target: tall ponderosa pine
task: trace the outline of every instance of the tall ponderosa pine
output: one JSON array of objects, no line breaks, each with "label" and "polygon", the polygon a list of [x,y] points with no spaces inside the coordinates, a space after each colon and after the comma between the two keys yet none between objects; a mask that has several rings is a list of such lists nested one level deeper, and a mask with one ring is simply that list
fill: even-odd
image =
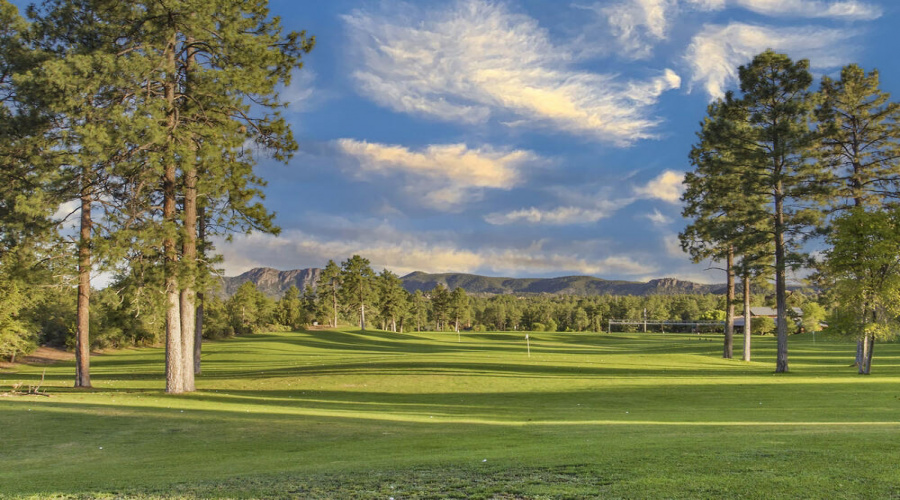
[{"label": "tall ponderosa pine", "polygon": [[449,305],[449,313],[454,321],[454,328],[457,333],[460,331],[460,322],[468,320],[469,313],[469,298],[465,291],[462,287],[456,287],[451,293]]},{"label": "tall ponderosa pine", "polygon": [[[879,88],[879,73],[875,70],[868,73],[853,63],[843,68],[839,81],[823,76],[816,116],[818,124],[823,133],[822,146],[818,152],[824,164],[832,173],[834,180],[831,207],[832,212],[842,212],[852,208],[868,208],[877,210],[885,204],[894,204],[900,196],[900,129],[900,105],[890,101],[890,95]],[[858,338],[856,363],[861,373],[870,363],[864,359],[868,344],[868,338]]]},{"label": "tall ponderosa pine", "polygon": [[[266,2],[203,1],[115,2],[108,0],[49,1],[44,5],[43,23],[56,39],[47,46],[66,52],[63,62],[77,78],[59,89],[72,124],[99,124],[98,128],[69,138],[79,154],[92,153],[95,163],[73,163],[93,170],[130,167],[140,178],[127,180],[128,193],[110,197],[131,206],[130,216],[141,217],[129,245],[144,255],[162,257],[167,310],[167,392],[176,393],[194,390],[194,303],[196,299],[198,208],[205,207],[209,233],[256,230],[275,232],[270,215],[259,202],[261,180],[253,174],[254,152],[245,146],[252,142],[276,159],[285,160],[296,147],[286,123],[279,114],[278,87],[288,84],[302,54],[312,48],[313,41],[301,33],[283,34],[278,19],[270,19]],[[120,127],[111,127],[114,105],[119,107]],[[118,171],[100,180],[126,177]],[[91,203],[104,198],[91,191]],[[80,65],[70,54],[84,56]],[[59,78],[59,74],[48,72],[48,78]]]},{"label": "tall ponderosa pine", "polygon": [[330,296],[331,300],[331,304],[330,323],[333,328],[337,327],[338,319],[338,305],[339,291],[341,284],[341,269],[333,260],[329,260],[319,277],[317,281],[317,292],[321,297]]},{"label": "tall ponderosa pine", "polygon": [[[79,205],[77,318],[76,323],[76,387],[90,387],[89,365],[90,277],[99,260],[113,261],[123,241],[121,232],[125,206],[125,190],[130,178],[138,171],[132,161],[136,152],[146,148],[154,141],[142,132],[154,124],[146,115],[137,112],[133,74],[123,70],[121,52],[122,20],[131,17],[131,6],[114,2],[53,0],[44,3],[41,8],[30,8],[29,13],[33,20],[34,42],[46,56],[39,67],[23,76],[22,81],[31,88],[33,101],[53,117],[53,127],[45,137],[50,140],[41,158],[41,162],[59,165],[56,187],[61,200],[76,199]],[[103,215],[95,221],[95,210]]]},{"label": "tall ponderosa pine", "polygon": [[356,312],[358,316],[358,325],[361,330],[366,330],[366,306],[371,307],[375,303],[377,296],[377,290],[375,284],[375,276],[370,266],[370,260],[355,255],[342,263],[341,268],[341,290],[342,302],[352,311]]},{"label": "tall ponderosa pine", "polygon": [[[765,214],[762,208],[765,202],[759,195],[739,192],[743,184],[744,170],[741,163],[741,144],[736,138],[746,123],[745,111],[731,102],[717,101],[709,106],[708,115],[701,124],[701,130],[697,133],[699,141],[692,149],[690,157],[694,170],[687,173],[684,182],[686,189],[682,197],[684,205],[683,216],[692,220],[680,237],[682,247],[696,263],[708,259],[725,263],[726,281],[726,310],[723,358],[732,358],[733,352],[736,254],[745,262],[758,246]],[[745,334],[745,353],[749,352],[747,338]]]},{"label": "tall ponderosa pine", "polygon": [[832,195],[832,210],[844,210],[851,207],[878,207],[897,200],[900,195],[900,104],[890,101],[890,95],[879,88],[879,74],[877,70],[867,73],[854,63],[842,69],[840,80],[823,77],[816,114],[817,121],[822,134],[819,156],[826,167],[832,172],[834,180],[834,191]]},{"label": "tall ponderosa pine", "polygon": [[402,282],[396,274],[385,268],[378,276],[378,307],[382,319],[388,323],[391,331],[397,332],[397,326],[398,322],[406,313],[408,309],[408,294],[402,285]]},{"label": "tall ponderosa pine", "polygon": [[815,205],[827,187],[822,170],[810,157],[817,135],[810,125],[812,109],[809,87],[812,81],[806,60],[794,62],[787,56],[769,50],[755,57],[751,63],[739,68],[741,98],[728,104],[741,107],[746,114],[746,126],[738,129],[735,138],[738,142],[743,173],[743,192],[750,196],[767,196],[770,201],[768,207],[768,229],[774,249],[774,274],[777,318],[776,322],[777,342],[776,372],[788,372],[787,323],[787,269],[802,262],[798,249],[807,231],[816,223],[821,213]]}]

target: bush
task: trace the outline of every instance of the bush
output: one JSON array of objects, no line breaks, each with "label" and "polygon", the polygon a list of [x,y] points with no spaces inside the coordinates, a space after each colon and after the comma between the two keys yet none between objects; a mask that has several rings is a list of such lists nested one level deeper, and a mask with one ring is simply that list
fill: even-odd
[{"label": "bush", "polygon": [[546,327],[543,323],[535,322],[534,322],[531,327],[531,331],[535,332],[539,332],[546,331]]},{"label": "bush", "polygon": [[775,320],[768,317],[755,317],[751,319],[751,333],[755,335],[765,335],[772,334],[776,329]]}]

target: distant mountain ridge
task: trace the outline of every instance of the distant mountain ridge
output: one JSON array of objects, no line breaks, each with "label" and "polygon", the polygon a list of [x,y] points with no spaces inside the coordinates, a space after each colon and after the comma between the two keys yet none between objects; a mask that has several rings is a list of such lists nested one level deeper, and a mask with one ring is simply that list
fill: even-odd
[{"label": "distant mountain ridge", "polygon": [[259,290],[270,297],[279,298],[294,284],[301,292],[308,286],[315,287],[323,269],[316,268],[282,271],[271,268],[263,267],[252,269],[238,276],[222,278],[223,285],[219,295],[231,297],[244,282],[252,281]]},{"label": "distant mountain ridge", "polygon": [[[451,273],[431,274],[417,271],[402,277],[403,287],[410,292],[431,290],[439,283],[451,289],[461,287],[471,294],[538,294],[591,296],[596,295],[634,295],[641,296],[658,294],[662,295],[724,293],[725,284],[706,285],[672,278],[655,279],[647,282],[636,282],[617,280],[609,280],[588,276],[568,276],[553,278],[521,278],[491,277],[461,273]],[[294,284],[302,292],[308,284],[314,288],[322,270],[318,268],[284,271],[268,268],[255,268],[238,276],[223,278],[222,296],[231,296],[242,283],[253,281],[263,293],[272,297],[279,297]]]}]

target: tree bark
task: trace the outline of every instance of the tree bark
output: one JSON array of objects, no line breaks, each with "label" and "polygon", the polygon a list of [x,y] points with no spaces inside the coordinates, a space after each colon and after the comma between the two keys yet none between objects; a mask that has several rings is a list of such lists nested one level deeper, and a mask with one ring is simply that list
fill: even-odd
[{"label": "tree bark", "polygon": [[[192,158],[182,158],[182,169],[184,194],[183,205],[183,221],[181,266],[183,271],[180,275],[180,286],[181,344],[183,388],[185,392],[195,391],[195,363],[194,359],[196,318],[196,292],[195,288],[197,263],[197,225],[198,173],[196,169],[196,143],[191,141]],[[185,66],[185,92],[190,93],[191,80],[194,61],[193,53],[189,52]],[[186,44],[190,52],[194,41],[192,37],[187,37]]]},{"label": "tree bark", "polygon": [[182,393],[184,389],[182,341],[181,336],[180,294],[177,275],[176,222],[176,170],[173,134],[177,124],[177,115],[175,96],[177,82],[176,71],[175,50],[177,41],[174,34],[167,49],[167,78],[165,84],[165,96],[167,104],[167,124],[169,128],[168,147],[168,155],[164,169],[163,188],[163,220],[165,225],[163,243],[165,261],[164,270],[164,278],[166,301],[166,392],[175,394]]},{"label": "tree bark", "polygon": [[[193,360],[194,364],[194,371],[195,375],[199,375],[201,371],[202,336],[204,317],[204,293],[199,291],[196,295],[196,305],[197,303],[194,335],[195,335]],[[205,244],[206,230],[205,209],[199,205],[198,210],[198,238],[201,248],[201,255]]]},{"label": "tree bark", "polygon": [[875,339],[874,335],[870,335],[868,339],[867,354],[865,361],[865,365],[866,367],[865,372],[866,376],[870,374],[874,348]]},{"label": "tree bark", "polygon": [[784,373],[789,371],[788,360],[786,311],[787,307],[786,300],[786,256],[784,232],[784,204],[781,181],[777,181],[775,192],[775,223],[774,227],[775,237],[775,274],[776,306],[777,316],[776,321],[777,343],[776,373]]},{"label": "tree bark", "polygon": [[195,168],[189,168],[184,173],[184,185],[183,218],[182,265],[186,272],[182,273],[181,278],[180,308],[182,332],[181,337],[183,389],[187,392],[195,391],[195,363],[194,359],[195,345],[196,311],[195,307],[196,293],[194,288],[196,279],[195,275],[197,255],[196,244],[197,230],[196,226],[197,216],[197,173]]},{"label": "tree bark", "polygon": [[79,278],[77,295],[76,330],[76,366],[75,387],[91,388],[90,373],[90,347],[89,332],[90,310],[90,295],[91,291],[90,276],[92,264],[91,244],[92,232],[92,221],[91,214],[92,198],[90,188],[87,181],[86,168],[82,175],[81,208],[80,225],[78,274]]},{"label": "tree bark", "polygon": [[337,301],[337,293],[336,282],[332,279],[332,288],[333,308],[333,312],[332,327],[335,328],[337,327],[338,318]]},{"label": "tree bark", "polygon": [[743,326],[744,343],[742,360],[749,362],[751,359],[751,325],[750,302],[751,284],[749,271],[743,275],[743,294],[744,328]]},{"label": "tree bark", "polygon": [[734,247],[729,245],[726,261],[726,278],[727,282],[726,287],[726,312],[723,353],[723,358],[730,359],[733,357],[734,327],[735,278],[734,265]]}]

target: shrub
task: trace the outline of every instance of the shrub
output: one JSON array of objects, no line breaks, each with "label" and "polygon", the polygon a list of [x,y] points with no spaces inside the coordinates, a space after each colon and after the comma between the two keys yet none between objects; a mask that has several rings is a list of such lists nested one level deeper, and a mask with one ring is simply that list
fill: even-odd
[{"label": "shrub", "polygon": [[775,320],[768,317],[755,317],[751,319],[751,333],[757,335],[767,335],[773,333],[776,329]]}]

